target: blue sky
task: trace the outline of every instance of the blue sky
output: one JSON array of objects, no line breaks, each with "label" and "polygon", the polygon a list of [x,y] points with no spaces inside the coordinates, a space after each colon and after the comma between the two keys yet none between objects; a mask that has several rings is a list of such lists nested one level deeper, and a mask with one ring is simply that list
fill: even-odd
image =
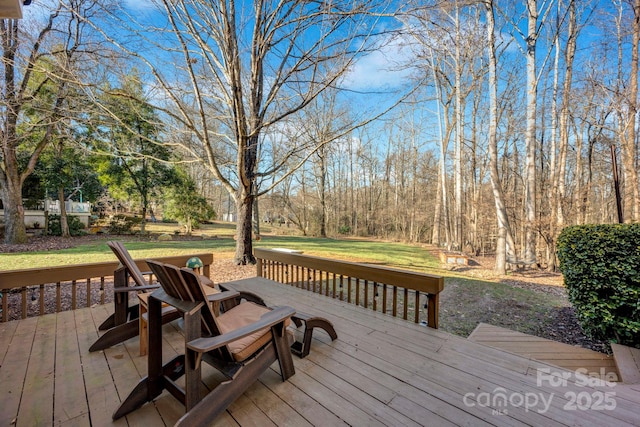
[{"label": "blue sky", "polygon": [[[350,91],[344,95],[357,105],[353,111],[374,107],[383,107],[390,104],[393,98],[389,93],[407,83],[415,70],[399,69],[399,66],[409,63],[421,65],[414,60],[414,51],[408,46],[414,41],[408,36],[387,39],[380,50],[361,56],[342,80],[341,85]],[[512,58],[500,62],[501,70],[508,71],[517,66],[524,76],[524,65],[523,56],[520,50],[523,46],[523,42],[513,28],[503,27],[501,39],[512,41],[508,53]],[[134,17],[152,20],[163,13],[157,11],[151,0],[124,0],[124,5]],[[595,26],[584,28],[579,40],[579,48],[576,63],[580,64],[593,59],[588,45],[598,41],[599,31]],[[430,135],[424,135],[425,139],[435,140],[437,132],[437,125],[434,118],[436,107],[434,103],[423,104],[426,112],[419,113],[423,120],[432,120]],[[542,37],[539,41],[539,62],[544,59],[546,39]],[[600,1],[593,3],[607,11],[612,11],[611,1]],[[433,96],[431,88],[422,88],[419,93],[423,96]],[[380,25],[401,25],[398,23],[391,23],[391,19],[380,21]],[[27,12],[37,13],[37,4],[27,7]],[[522,29],[526,24],[526,19],[522,19],[519,24]],[[596,17],[601,19],[604,15],[601,9]],[[421,66],[424,70],[423,75],[429,73],[425,66]],[[522,9],[522,3],[511,3]],[[485,21],[482,15],[479,20]],[[578,4],[585,5],[584,1]]]}]

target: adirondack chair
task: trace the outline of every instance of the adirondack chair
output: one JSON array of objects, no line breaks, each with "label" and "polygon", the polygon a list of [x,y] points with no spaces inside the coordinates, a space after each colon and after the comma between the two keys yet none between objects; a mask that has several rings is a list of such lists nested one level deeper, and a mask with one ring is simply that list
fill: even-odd
[{"label": "adirondack chair", "polygon": [[[210,306],[197,275],[190,270],[149,260],[148,264],[162,286],[149,297],[149,333],[148,376],[143,378],[113,414],[114,421],[157,397],[166,389],[185,406],[186,412],[175,425],[197,426],[209,425],[236,399],[275,361],[279,362],[283,382],[295,373],[289,346],[292,341],[286,327],[296,310],[285,306],[272,310],[250,302],[235,305],[239,292],[223,292],[214,296],[224,307],[224,313],[216,316]],[[184,328],[185,352],[162,366],[162,334],[161,303],[172,305],[182,314]],[[205,395],[202,394],[202,365],[203,360],[220,371],[227,379],[220,383]],[[185,375],[184,388],[178,385],[177,380]]]},{"label": "adirondack chair", "polygon": [[[124,245],[117,241],[110,241],[106,243],[118,259],[121,265],[114,273],[114,312],[99,326],[99,330],[107,331],[90,347],[89,352],[103,350],[138,335],[140,328],[139,318],[140,314],[140,304],[129,304],[129,293],[134,292],[140,293],[152,291],[159,288],[160,284],[151,284],[145,278],[145,274],[151,274],[150,272],[144,273],[140,270]],[[179,315],[175,310],[167,309],[162,321],[167,322],[177,319]],[[213,282],[205,276],[201,276],[208,286],[213,286]]]},{"label": "adirondack chair", "polygon": [[[89,348],[90,352],[102,350],[136,336],[139,332],[139,304],[129,305],[129,292],[143,292],[158,289],[160,284],[149,284],[123,244],[116,241],[110,241],[106,243],[120,261],[120,267],[114,271],[114,312],[99,326],[99,330],[107,331]],[[170,320],[174,320],[179,316],[175,312]]]}]

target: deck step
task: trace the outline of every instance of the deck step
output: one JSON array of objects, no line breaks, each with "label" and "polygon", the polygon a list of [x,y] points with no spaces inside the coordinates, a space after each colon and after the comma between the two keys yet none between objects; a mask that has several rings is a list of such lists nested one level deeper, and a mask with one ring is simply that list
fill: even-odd
[{"label": "deck step", "polygon": [[619,372],[621,382],[628,384],[640,384],[640,349],[639,349],[617,344],[611,344],[612,349],[617,368]]},{"label": "deck step", "polygon": [[620,378],[614,358],[609,355],[580,347],[543,338],[484,323],[480,323],[469,336],[469,340],[525,357],[573,371],[580,369],[586,369],[586,373],[592,376],[598,376],[604,379],[611,380],[615,378]]}]

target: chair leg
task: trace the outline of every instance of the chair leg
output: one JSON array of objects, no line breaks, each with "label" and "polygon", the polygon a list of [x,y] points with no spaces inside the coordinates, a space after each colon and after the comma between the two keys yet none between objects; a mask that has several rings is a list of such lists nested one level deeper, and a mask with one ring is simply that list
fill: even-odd
[{"label": "chair leg", "polygon": [[[104,320],[98,328],[100,330],[107,330],[117,326],[115,319],[115,313],[112,313],[108,318]],[[127,319],[129,320],[133,320],[139,317],[139,307],[138,305],[128,306]]]},{"label": "chair leg", "polygon": [[[176,391],[167,384],[166,378],[174,381],[184,375],[184,355],[179,355],[164,365],[160,371],[152,375],[144,377],[129,394],[112,415],[112,419],[116,420],[128,414],[148,402],[150,402],[161,394],[165,388],[175,395]],[[178,390],[177,394],[184,394]],[[177,395],[176,398],[181,399]]]},{"label": "chair leg", "polygon": [[[175,426],[181,426],[210,425],[232,403],[248,389],[257,379],[275,360],[276,354],[275,346],[269,345],[258,355],[239,370],[232,380],[222,382],[211,391],[197,404],[192,408],[186,412],[184,416],[179,419]],[[291,356],[287,349],[286,353]]]},{"label": "chair leg", "polygon": [[296,373],[291,354],[287,331],[283,323],[272,327],[272,332],[274,339],[275,349],[279,364],[283,381],[285,381]]},{"label": "chair leg", "polygon": [[147,376],[141,380],[120,405],[113,414],[112,418],[114,421],[128,414],[154,398],[157,397],[149,398],[149,380]]},{"label": "chair leg", "polygon": [[89,349],[90,352],[98,351],[105,349],[134,337],[138,335],[139,331],[139,325],[138,320],[133,320],[110,329],[98,338]]},{"label": "chair leg", "polygon": [[331,322],[326,319],[321,317],[317,317],[304,313],[297,312],[292,318],[292,320],[298,328],[304,324],[304,336],[302,342],[294,342],[291,347],[291,351],[299,357],[304,358],[309,354],[312,340],[313,329],[317,327],[328,333],[332,340],[337,339],[337,334]]},{"label": "chair leg", "polygon": [[[148,331],[147,320],[144,319],[144,312],[140,315],[138,319],[139,325],[139,355],[144,357],[147,353],[148,349]],[[146,311],[142,307],[141,311]]]},{"label": "chair leg", "polygon": [[[140,324],[138,319],[135,319],[123,324],[112,328],[99,337],[89,349],[90,352],[92,352],[106,349],[114,345],[125,341],[138,335],[139,333]],[[174,320],[181,316],[176,312],[174,313],[168,313],[162,317],[162,322],[163,324]]]}]

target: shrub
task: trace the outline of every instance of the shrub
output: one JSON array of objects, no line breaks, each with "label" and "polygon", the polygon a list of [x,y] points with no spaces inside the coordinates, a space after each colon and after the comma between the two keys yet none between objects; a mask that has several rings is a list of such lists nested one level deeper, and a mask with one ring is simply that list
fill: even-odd
[{"label": "shrub", "polygon": [[216,214],[205,198],[198,194],[190,183],[186,182],[181,186],[175,188],[170,191],[167,198],[165,209],[163,213],[164,216],[178,220],[179,224],[183,226],[186,234],[191,235],[193,229],[198,229],[202,221],[215,219]]},{"label": "shrub", "polygon": [[573,226],[564,229],[558,238],[557,252],[568,293],[582,327],[587,334],[594,338],[631,346],[640,347],[640,224],[605,225]]},{"label": "shrub", "polygon": [[138,217],[133,217],[120,214],[113,216],[110,220],[108,226],[109,233],[114,234],[131,234],[133,231],[133,227],[141,224],[142,219]]},{"label": "shrub", "polygon": [[351,233],[351,227],[347,225],[341,225],[338,230],[338,233],[341,234],[347,234]]},{"label": "shrub", "polygon": [[[69,228],[69,232],[71,236],[79,236],[84,234],[84,225],[77,216],[67,215],[67,223]],[[62,235],[61,220],[60,215],[49,215],[48,220],[48,235],[60,236]]]}]

